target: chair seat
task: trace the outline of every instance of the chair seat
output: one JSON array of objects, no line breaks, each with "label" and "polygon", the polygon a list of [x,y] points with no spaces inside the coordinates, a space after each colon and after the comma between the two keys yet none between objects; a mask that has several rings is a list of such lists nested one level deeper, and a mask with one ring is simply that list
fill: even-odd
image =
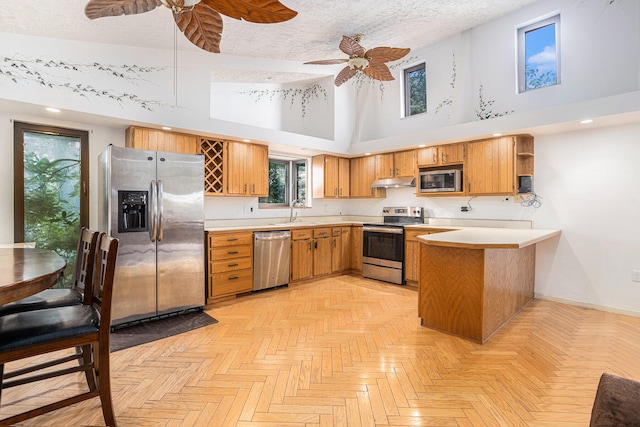
[{"label": "chair seat", "polygon": [[30,348],[37,345],[52,343],[69,338],[78,337],[99,332],[100,315],[95,307],[88,305],[76,305],[16,313],[0,317],[0,353]]},{"label": "chair seat", "polygon": [[83,295],[75,289],[47,289],[34,295],[0,306],[0,316],[21,312],[35,310],[72,305],[80,305],[83,301]]}]

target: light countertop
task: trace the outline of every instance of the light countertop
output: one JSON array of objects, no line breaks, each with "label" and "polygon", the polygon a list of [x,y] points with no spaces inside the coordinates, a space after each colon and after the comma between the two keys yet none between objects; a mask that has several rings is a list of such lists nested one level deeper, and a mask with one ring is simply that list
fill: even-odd
[{"label": "light countertop", "polygon": [[[456,230],[439,233],[420,235],[416,238],[421,242],[429,245],[453,247],[472,249],[499,248],[522,248],[556,236],[560,235],[561,230],[545,229],[518,229],[496,228],[474,227],[456,227]],[[427,226],[424,229],[431,229],[444,228],[450,230],[455,227],[441,227]]]}]

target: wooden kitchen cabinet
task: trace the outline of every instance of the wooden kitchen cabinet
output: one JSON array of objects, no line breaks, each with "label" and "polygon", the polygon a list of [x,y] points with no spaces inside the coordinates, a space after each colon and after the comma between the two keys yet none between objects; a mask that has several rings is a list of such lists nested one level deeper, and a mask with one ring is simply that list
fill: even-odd
[{"label": "wooden kitchen cabinet", "polygon": [[348,198],[350,194],[350,163],[349,159],[340,157],[325,155],[320,155],[312,157],[313,195],[314,198]]},{"label": "wooden kitchen cabinet", "polygon": [[339,271],[353,270],[353,266],[352,262],[353,258],[351,253],[352,227],[351,226],[347,227],[340,227],[341,235],[341,248],[342,270]]},{"label": "wooden kitchen cabinet", "polygon": [[174,152],[188,154],[199,154],[198,136],[153,129],[131,126],[125,131],[125,146],[127,147],[148,150]]},{"label": "wooden kitchen cabinet", "polygon": [[315,277],[330,274],[332,271],[332,229],[328,227],[322,227],[320,228],[315,228],[313,231],[314,250],[313,257],[313,276]]},{"label": "wooden kitchen cabinet", "polygon": [[415,150],[406,150],[392,153],[380,154],[375,156],[376,166],[376,179],[381,179],[399,177],[414,177],[416,174],[416,154]]},{"label": "wooden kitchen cabinet", "polygon": [[465,174],[466,190],[469,195],[516,195],[519,176],[533,176],[533,138],[528,135],[517,135],[467,143],[467,161],[465,165]]},{"label": "wooden kitchen cabinet", "polygon": [[442,232],[451,230],[441,229],[437,230],[415,229],[405,228],[405,248],[404,271],[404,278],[407,286],[417,288],[420,275],[420,244],[417,238],[417,236]]},{"label": "wooden kitchen cabinet", "polygon": [[225,147],[226,141],[213,138],[200,138],[200,150],[204,157],[204,187],[205,195],[226,195],[226,190]]},{"label": "wooden kitchen cabinet", "polygon": [[417,149],[417,167],[433,167],[451,165],[459,165],[464,163],[464,156],[465,152],[464,147],[464,143],[458,143],[454,144],[450,144],[428,147]]},{"label": "wooden kitchen cabinet", "polygon": [[225,167],[227,171],[227,194],[238,196],[268,196],[268,170],[269,166],[268,153],[268,146],[231,141],[227,141],[227,154]]},{"label": "wooden kitchen cabinet", "polygon": [[332,255],[331,272],[336,273],[340,272],[344,270],[343,252],[342,241],[342,231],[341,227],[333,227],[332,230],[332,249],[331,247]]},{"label": "wooden kitchen cabinet", "polygon": [[252,244],[253,236],[251,232],[208,232],[208,281],[207,304],[211,303],[216,298],[231,296],[251,291],[253,286],[253,255]]},{"label": "wooden kitchen cabinet", "polygon": [[292,230],[291,264],[290,278],[292,283],[299,280],[313,278],[313,264],[314,250],[313,233],[312,229],[299,229],[297,230]]},{"label": "wooden kitchen cabinet", "polygon": [[360,225],[355,225],[351,227],[351,240],[350,244],[351,248],[351,269],[357,272],[362,272],[363,245],[363,227]]},{"label": "wooden kitchen cabinet", "polygon": [[372,188],[371,185],[376,179],[376,160],[375,156],[363,156],[365,157],[352,158],[350,161],[350,198],[386,198],[386,189],[382,188]]}]

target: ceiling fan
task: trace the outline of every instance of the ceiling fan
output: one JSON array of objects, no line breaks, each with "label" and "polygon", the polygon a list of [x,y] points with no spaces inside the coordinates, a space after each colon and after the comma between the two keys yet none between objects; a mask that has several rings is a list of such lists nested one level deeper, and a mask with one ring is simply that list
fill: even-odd
[{"label": "ceiling fan", "polygon": [[384,81],[395,80],[385,62],[396,61],[411,52],[409,48],[399,48],[381,47],[365,50],[359,43],[363,37],[362,35],[357,35],[352,37],[344,36],[339,46],[340,50],[349,56],[349,58],[311,61],[303,64],[316,64],[325,65],[347,63],[347,67],[340,71],[335,80],[335,85],[339,86],[360,72],[374,79]]},{"label": "ceiling fan", "polygon": [[190,42],[204,50],[219,54],[223,23],[220,13],[236,19],[257,23],[276,23],[286,21],[296,16],[297,12],[286,7],[277,0],[122,0],[89,0],[85,7],[85,14],[88,18],[93,19],[110,16],[128,15],[148,12],[159,6],[163,5],[171,9],[177,26],[184,34]]}]

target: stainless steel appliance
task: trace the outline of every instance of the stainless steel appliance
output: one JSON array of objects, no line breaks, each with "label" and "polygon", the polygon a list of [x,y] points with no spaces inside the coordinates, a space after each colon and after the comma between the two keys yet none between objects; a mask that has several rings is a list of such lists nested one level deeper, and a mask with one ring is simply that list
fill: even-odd
[{"label": "stainless steel appliance", "polygon": [[420,170],[419,175],[419,192],[425,193],[434,192],[458,192],[462,191],[462,169],[447,169],[445,170]]},{"label": "stainless steel appliance", "polygon": [[254,249],[253,290],[260,290],[288,284],[290,275],[290,263],[291,235],[290,231],[270,231],[266,232],[254,232]]},{"label": "stainless steel appliance", "polygon": [[363,277],[371,278],[398,284],[404,284],[403,266],[404,262],[404,225],[424,223],[424,212],[422,207],[384,207],[383,212],[383,223],[371,224],[363,224]]},{"label": "stainless steel appliance", "polygon": [[204,169],[203,156],[151,151],[120,147],[110,145],[99,157],[99,221],[101,230],[119,239],[119,252],[114,281],[112,312],[112,326],[120,325],[143,319],[204,307],[205,295],[204,262]]}]

